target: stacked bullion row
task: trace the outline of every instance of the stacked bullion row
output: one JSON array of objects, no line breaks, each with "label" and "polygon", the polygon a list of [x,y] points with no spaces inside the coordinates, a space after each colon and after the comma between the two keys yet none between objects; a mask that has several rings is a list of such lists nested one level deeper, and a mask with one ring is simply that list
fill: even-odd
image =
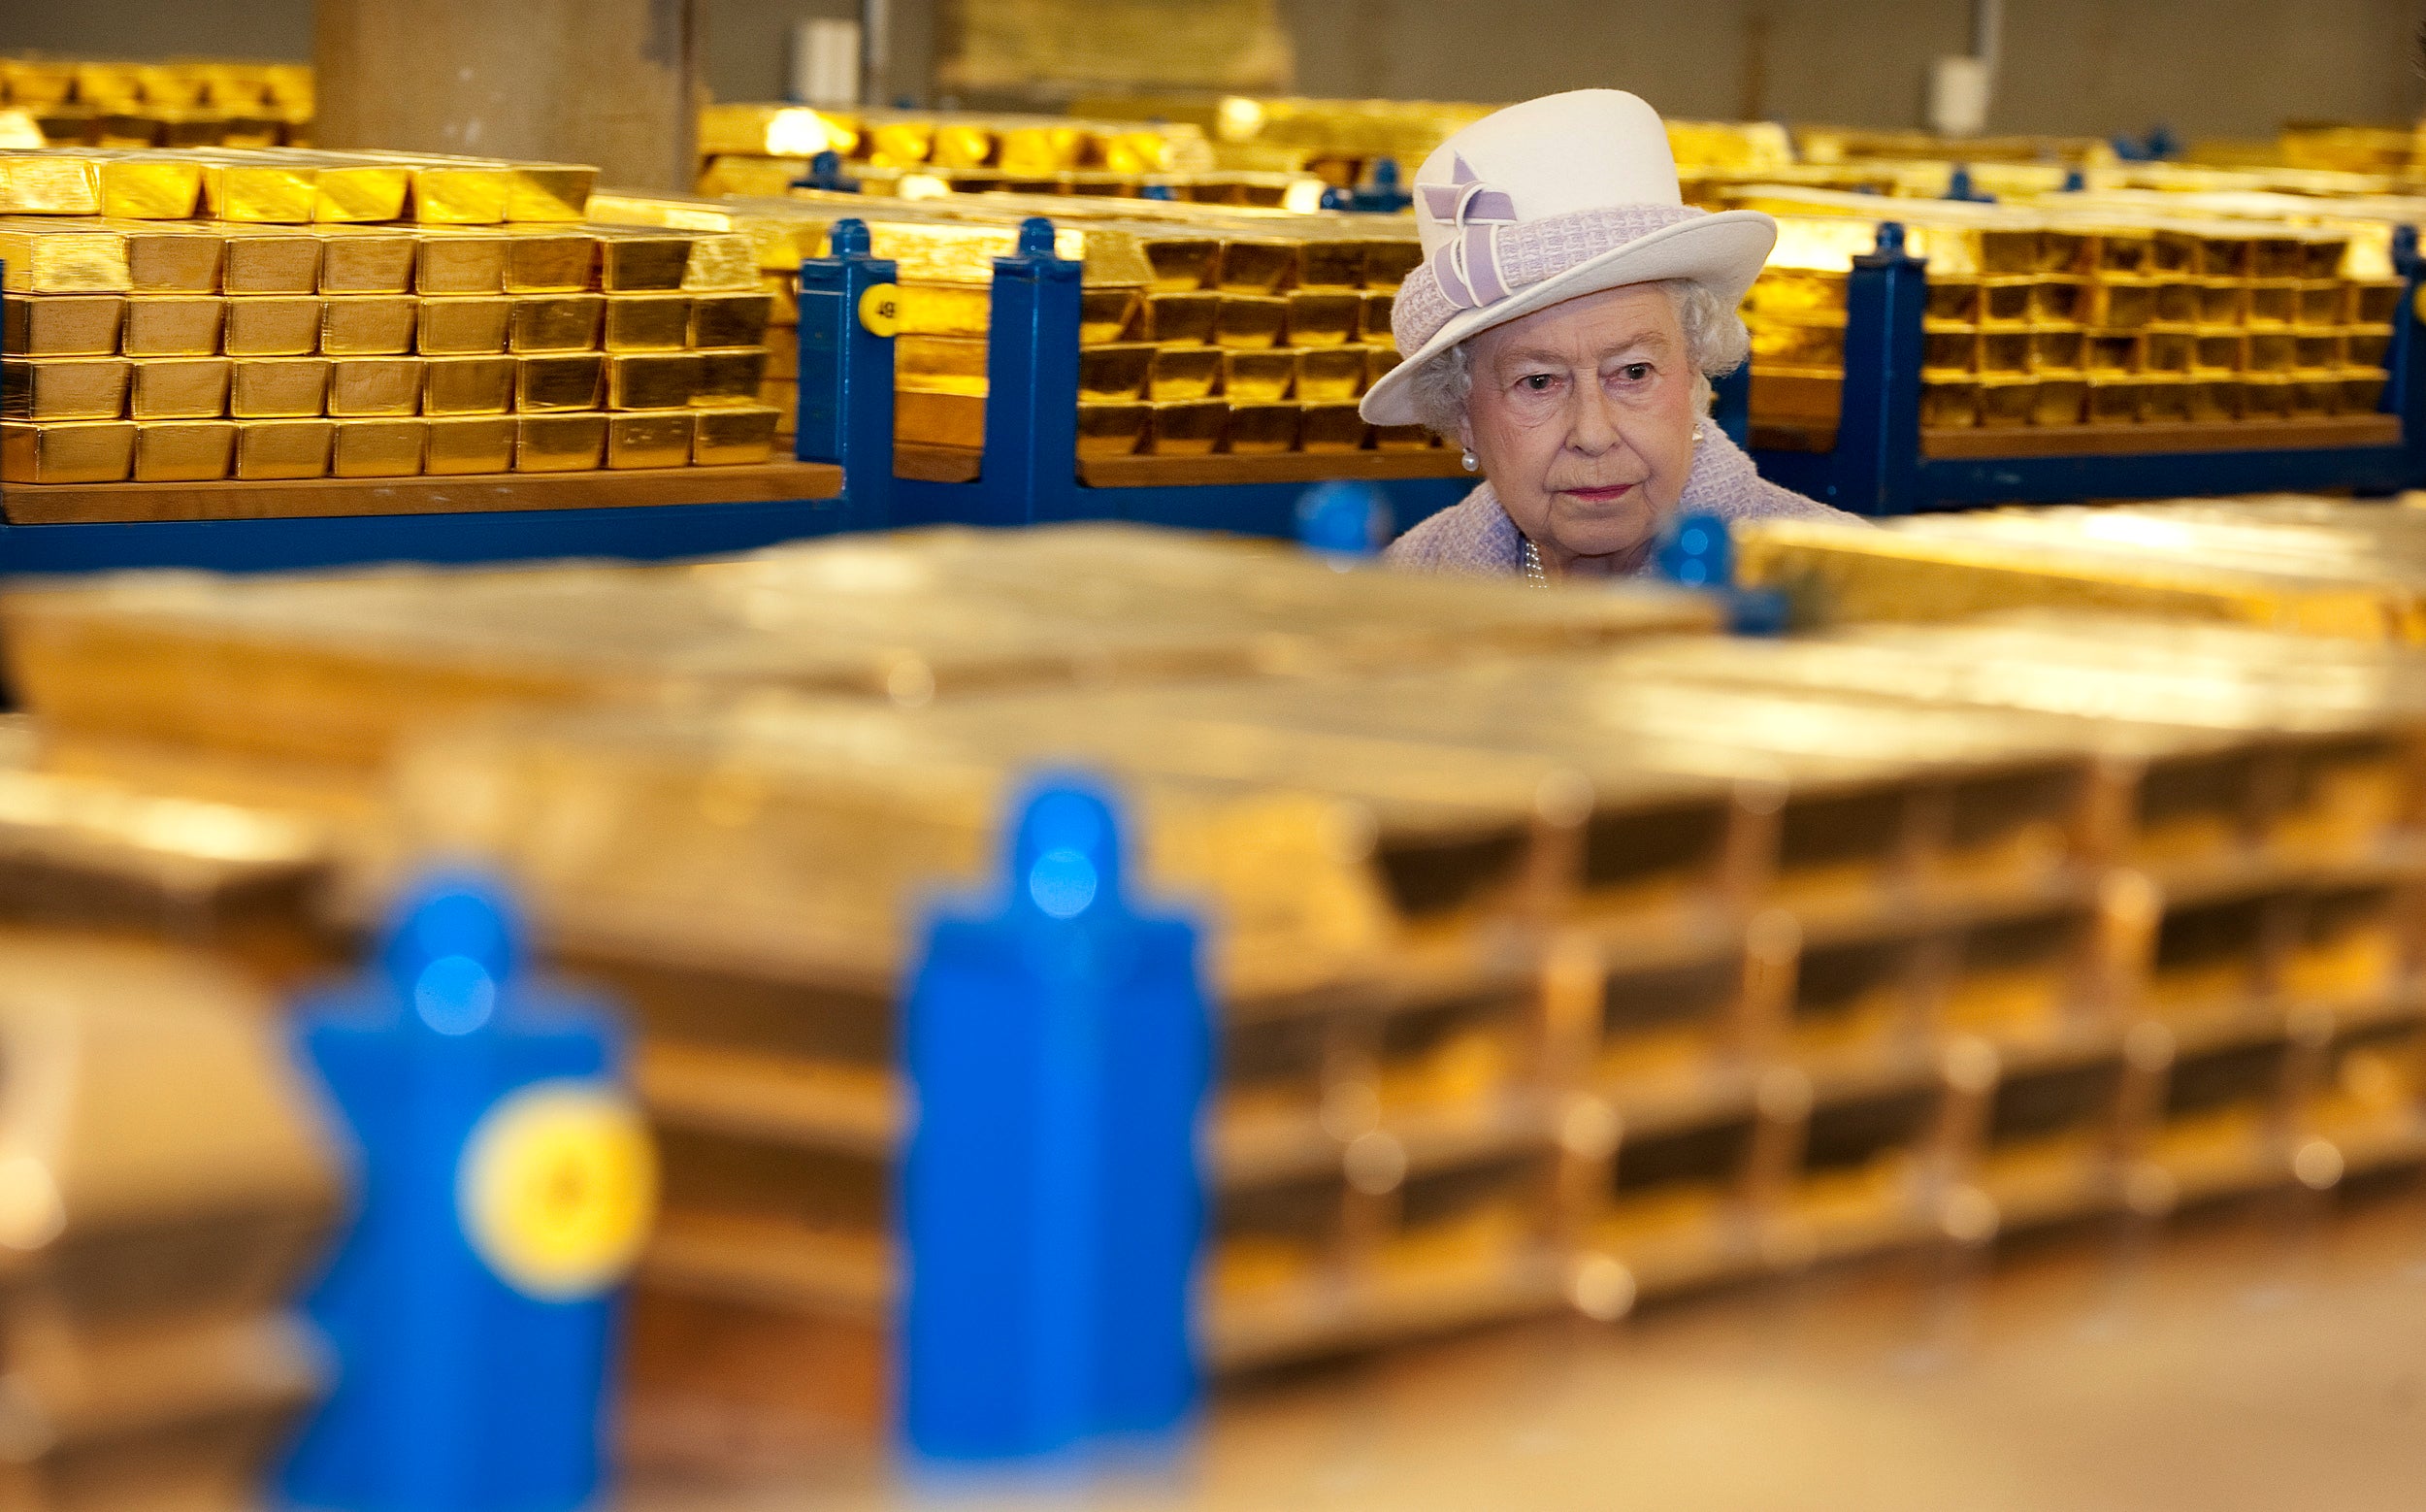
[{"label": "stacked bullion row", "polygon": [[[589,170],[349,157],[82,153],[0,155],[0,177],[86,169],[108,214],[78,214],[63,187],[50,214],[0,216],[0,477],[13,484],[380,477],[659,467],[765,461],[778,416],[757,404],[768,307],[739,238],[581,222]],[[402,223],[312,214],[333,196],[341,212],[419,214]],[[120,202],[145,183],[166,183],[149,208]],[[499,211],[529,213],[533,218],[495,222]]]},{"label": "stacked bullion row", "polygon": [[[2426,678],[2409,653],[2225,628],[2024,619],[1762,643],[1645,633],[1702,628],[1688,601],[1334,573],[1266,550],[1098,529],[831,542],[702,567],[107,586],[20,595],[10,604],[11,676],[74,763],[276,791],[281,771],[317,798],[386,784],[357,890],[430,852],[487,855],[521,885],[555,959],[613,977],[642,1018],[641,1082],[666,1153],[667,1211],[644,1268],[636,1387],[744,1395],[881,1380],[899,1271],[887,1200],[907,1103],[897,1068],[895,1000],[935,889],[986,885],[1011,793],[1038,763],[1082,763],[1120,784],[1146,891],[1205,909],[1223,1066],[1211,1126],[1216,1235],[1206,1273],[1209,1346],[1236,1365],[1566,1304],[1609,1318],[1643,1296],[1849,1256],[2099,1218],[2153,1219],[2185,1204],[2410,1164],[2423,1155],[2418,815]],[[510,723],[460,719],[509,705],[553,707]]]},{"label": "stacked bullion row", "polygon": [[2182,216],[2147,200],[2064,205],[2059,195],[2030,208],[1907,199],[1883,209],[1876,195],[1748,184],[1723,191],[1724,204],[1772,212],[1782,218],[1780,248],[1745,302],[1754,340],[1754,404],[1763,418],[1833,419],[1843,377],[1847,270],[1889,218],[1906,225],[1908,249],[1927,260],[1921,424],[1933,428],[2304,419],[2377,411],[2402,285],[2390,263],[2390,223]]},{"label": "stacked bullion row", "polygon": [[146,63],[15,56],[0,59],[0,115],[17,112],[48,145],[138,148],[304,146],[309,143],[314,108],[313,74],[310,65],[202,59]]},{"label": "stacked bullion row", "polygon": [[1217,169],[1195,127],[1094,122],[1067,117],[943,113],[845,113],[781,105],[718,104],[704,108],[700,122],[703,195],[778,196],[809,175],[815,155],[830,150],[842,160],[845,174],[872,192],[909,196],[994,191],[1177,199],[1186,202],[1317,209],[1323,184],[1309,175]]},{"label": "stacked bullion row", "polygon": [[[897,260],[902,294],[897,354],[897,440],[972,454],[982,446],[993,259],[1014,251],[1018,224],[1035,214],[1056,218],[1058,254],[1081,261],[1079,446],[1081,456],[1258,454],[1430,447],[1431,437],[1415,427],[1376,431],[1356,412],[1365,387],[1396,361],[1389,331],[1393,290],[1421,255],[1412,222],[1401,217],[1301,215],[1138,201],[986,195],[913,202],[801,191],[789,200],[691,201],[613,195],[600,201],[615,218],[746,231],[760,248],[761,270],[782,312],[796,300],[798,258],[822,253],[832,221],[853,215],[869,223],[876,256]],[[792,374],[781,330],[771,336],[767,403],[785,408]]]}]

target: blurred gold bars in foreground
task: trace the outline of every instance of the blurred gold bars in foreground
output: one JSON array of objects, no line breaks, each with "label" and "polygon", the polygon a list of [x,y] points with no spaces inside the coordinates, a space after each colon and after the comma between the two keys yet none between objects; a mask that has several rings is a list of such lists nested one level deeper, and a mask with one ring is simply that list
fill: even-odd
[{"label": "blurred gold bars in foreground", "polygon": [[1940,514],[1896,520],[1878,530],[1760,521],[1738,532],[1746,581],[1787,590],[1809,617],[1831,621],[1947,619],[2012,605],[2117,608],[2238,622],[2334,637],[2426,642],[2426,512],[2390,506],[2354,506],[2297,495],[2241,501],[2163,501],[2138,505]]},{"label": "blurred gold bars in foreground", "polygon": [[[344,421],[533,412],[591,412],[603,432],[608,411],[647,410],[652,417],[615,422],[651,438],[591,467],[762,464],[772,456],[778,416],[758,404],[770,296],[761,290],[746,238],[705,230],[585,222],[589,170],[382,154],[0,152],[0,174],[39,167],[47,200],[0,216],[10,296],[0,342],[0,421],[68,428],[41,437],[11,431],[0,483],[212,482],[208,460],[224,454],[223,478],[394,477],[425,472],[576,471],[543,426],[525,459],[513,425],[345,429]],[[241,429],[231,449],[202,444],[189,427],[150,439],[141,427],[210,420],[316,422]],[[111,185],[134,174],[172,186],[139,207],[111,198]],[[607,374],[632,349],[649,350],[647,382]],[[614,317],[644,302],[648,318]]]},{"label": "blurred gold bars in foreground", "polygon": [[[764,1380],[881,1370],[898,1273],[883,1206],[904,1106],[893,1068],[893,1003],[926,898],[992,875],[1007,794],[1038,764],[1086,766],[1122,788],[1147,890],[1204,907],[1223,1045],[1210,1136],[1217,1193],[1206,1319],[1215,1360],[1237,1366],[1560,1306],[1612,1318],[1645,1297],[1916,1245],[1974,1250],[2000,1233],[2306,1185],[2426,1159],[2419,803],[2426,781],[2426,663],[2399,647],[2065,611],[1952,625],[1857,627],[1800,642],[1721,641],[1699,600],[1342,573],[1269,549],[1092,527],[835,541],[718,564],[264,580],[139,577],[9,597],[9,673],[50,741],[43,778],[178,785],[329,822],[347,836],[342,913],[360,918],[398,870],[430,851],[487,856],[520,885],[554,961],[614,981],[642,1022],[641,1079],[666,1157],[667,1207],[639,1289],[634,1389],[747,1397]],[[706,1382],[681,1362],[701,1329],[734,1344],[733,1368]],[[838,1386],[825,1407],[880,1412]]]}]

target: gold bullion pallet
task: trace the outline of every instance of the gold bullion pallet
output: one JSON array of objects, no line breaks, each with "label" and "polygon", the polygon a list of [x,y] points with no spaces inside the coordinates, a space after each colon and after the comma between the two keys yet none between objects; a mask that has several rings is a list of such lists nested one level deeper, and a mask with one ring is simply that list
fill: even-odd
[{"label": "gold bullion pallet", "polygon": [[[2332,401],[2308,406],[2293,373],[2269,387],[2268,411],[2227,420],[2157,419],[2107,424],[2053,423],[1932,427],[1923,418],[1924,324],[1932,288],[1921,260],[1906,253],[1903,225],[1887,220],[1878,227],[1876,250],[1855,257],[1847,279],[1841,382],[1823,382],[1829,393],[1785,395],[1786,409],[1814,412],[1813,423],[1754,426],[1752,450],[1765,477],[1857,514],[1885,515],[1992,504],[2323,489],[2391,492],[2426,480],[2415,447],[2426,443],[2426,369],[2413,310],[2421,269],[2413,228],[2395,228],[2394,257],[2401,283],[2383,351],[2381,396],[2344,413],[2351,385],[2337,375],[2324,380]],[[1747,370],[1721,381],[1721,418],[1747,416],[1754,380]],[[1818,379],[1774,378],[1771,383],[1813,385]]]}]

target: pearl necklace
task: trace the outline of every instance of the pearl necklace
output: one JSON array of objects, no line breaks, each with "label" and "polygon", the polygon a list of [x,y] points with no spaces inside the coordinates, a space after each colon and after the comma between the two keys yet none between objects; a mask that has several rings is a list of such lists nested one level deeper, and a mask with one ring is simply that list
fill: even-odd
[{"label": "pearl necklace", "polygon": [[1549,579],[1538,546],[1529,538],[1524,540],[1522,557],[1523,574],[1527,582],[1534,585],[1547,587]]}]

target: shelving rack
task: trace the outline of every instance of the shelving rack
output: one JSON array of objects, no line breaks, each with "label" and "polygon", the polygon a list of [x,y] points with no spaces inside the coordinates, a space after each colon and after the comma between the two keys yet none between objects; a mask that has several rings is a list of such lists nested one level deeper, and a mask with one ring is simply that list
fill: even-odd
[{"label": "shelving rack", "polygon": [[[2000,504],[2341,489],[2377,495],[2426,483],[2426,346],[2418,339],[2416,304],[2423,267],[2413,227],[2396,228],[2393,260],[2406,282],[2387,357],[2388,378],[2377,414],[2313,420],[1928,430],[1919,423],[1926,260],[1907,254],[1902,224],[1883,221],[1874,251],[1855,257],[1848,280],[1843,392],[1833,443],[1824,451],[1760,444],[1774,438],[1755,434],[1754,455],[1764,477],[1857,514],[1889,515]],[[1721,394],[1722,410],[1745,403],[1740,382]]]},{"label": "shelving rack", "polygon": [[[992,286],[984,449],[894,445],[888,477],[871,483],[866,469],[851,469],[855,495],[875,516],[895,526],[945,523],[1007,526],[1088,519],[1109,519],[1271,536],[1294,535],[1296,499],[1312,483],[1342,479],[1373,482],[1385,492],[1400,530],[1462,498],[1477,482],[1440,448],[1282,453],[1260,456],[1080,456],[1077,445],[1080,264],[1054,256],[1052,222],[1039,216],[1022,223],[1017,253],[998,259]],[[894,264],[869,256],[866,229],[847,219],[834,228],[834,255],[803,264],[799,456],[839,462],[845,449],[866,456],[890,440],[893,402],[891,343],[856,317],[871,289],[893,281]]]}]

